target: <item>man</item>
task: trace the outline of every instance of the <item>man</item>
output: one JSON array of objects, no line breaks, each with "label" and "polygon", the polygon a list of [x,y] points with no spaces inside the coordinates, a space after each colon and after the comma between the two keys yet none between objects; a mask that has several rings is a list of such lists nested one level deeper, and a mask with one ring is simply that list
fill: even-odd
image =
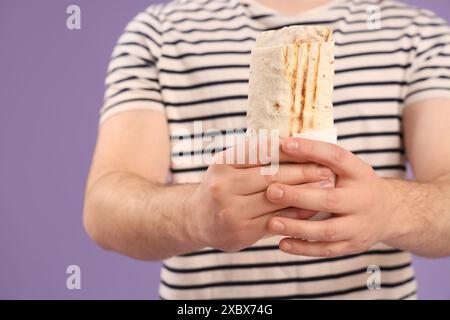
[{"label": "man", "polygon": [[[394,1],[318,0],[290,1],[258,0],[207,1],[203,0],[181,1],[152,6],[132,20],[115,48],[106,80],[106,90],[97,145],[87,186],[84,219],[87,232],[103,248],[142,260],[166,259],[161,274],[160,296],[164,299],[240,298],[259,297],[286,298],[311,298],[404,299],[416,297],[416,285],[409,252],[430,257],[450,256],[450,30],[444,21],[430,12]],[[282,163],[276,176],[262,177],[259,167],[194,163],[185,160],[208,149],[203,140],[212,129],[232,136],[226,129],[245,129],[245,122],[250,50],[259,31],[295,24],[318,24],[332,26],[336,43],[336,68],[334,102],[336,123],[339,134],[338,146],[301,139],[285,139],[280,147]],[[331,212],[334,216],[322,222],[307,219],[319,211]],[[406,181],[405,158],[411,163],[416,181]],[[381,271],[381,283],[366,284],[371,272]],[[335,188],[328,183],[331,171],[338,176]],[[202,133],[194,131],[195,121],[201,121]],[[186,142],[180,155],[180,135]],[[378,12],[381,18],[379,22],[370,15]]]}]

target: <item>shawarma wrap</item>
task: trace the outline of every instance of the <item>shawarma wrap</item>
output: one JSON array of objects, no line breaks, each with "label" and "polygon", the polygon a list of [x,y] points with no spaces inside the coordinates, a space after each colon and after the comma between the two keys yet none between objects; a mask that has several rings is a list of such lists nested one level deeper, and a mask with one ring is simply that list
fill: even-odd
[{"label": "shawarma wrap", "polygon": [[334,127],[332,102],[334,67],[334,43],[332,39],[332,29],[322,26],[291,26],[277,30],[273,30],[261,33],[257,38],[255,47],[252,49],[251,56],[247,119],[247,127],[251,129],[278,129],[281,137],[296,136],[303,136],[336,143],[336,131]]}]

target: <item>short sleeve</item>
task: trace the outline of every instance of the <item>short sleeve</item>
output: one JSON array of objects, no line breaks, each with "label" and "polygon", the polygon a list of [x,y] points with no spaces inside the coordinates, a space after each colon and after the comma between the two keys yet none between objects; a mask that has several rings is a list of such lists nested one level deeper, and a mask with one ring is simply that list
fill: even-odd
[{"label": "short sleeve", "polygon": [[417,31],[414,41],[415,50],[412,56],[411,64],[407,76],[407,85],[404,105],[407,106],[422,100],[438,98],[450,98],[450,28],[446,21],[440,18],[428,10],[423,10],[421,15],[414,21],[414,26]]},{"label": "short sleeve", "polygon": [[164,113],[164,106],[162,101],[158,76],[157,63],[161,49],[161,34],[158,17],[151,13],[151,7],[146,11],[139,14],[127,25],[123,33],[120,37],[113,51],[109,64],[105,82],[105,91],[103,105],[100,111],[100,123],[102,123],[111,116],[125,111],[136,110],[147,110],[157,112]]}]

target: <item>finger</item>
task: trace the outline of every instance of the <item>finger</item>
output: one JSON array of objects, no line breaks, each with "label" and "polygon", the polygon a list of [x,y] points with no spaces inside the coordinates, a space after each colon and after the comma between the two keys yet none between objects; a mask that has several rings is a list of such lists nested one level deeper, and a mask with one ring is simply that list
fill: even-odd
[{"label": "finger", "polygon": [[319,221],[299,220],[281,217],[273,217],[268,224],[270,233],[296,238],[319,241],[340,241],[350,239],[352,235],[351,230],[352,226],[348,223],[348,219],[342,218],[333,218]]},{"label": "finger", "polygon": [[250,219],[248,226],[249,230],[256,230],[261,237],[270,235],[271,236],[275,236],[276,234],[270,232],[269,227],[269,223],[273,217],[279,216],[281,214],[285,213],[289,215],[294,215],[298,214],[297,218],[305,218],[307,219],[309,215],[313,216],[316,212],[294,208],[287,208],[280,211],[271,212],[266,214],[261,215],[254,218]]},{"label": "finger", "polygon": [[265,214],[274,212],[278,211],[287,207],[286,205],[273,203],[268,200],[264,192],[259,192],[254,194],[236,197],[234,201],[234,205],[237,209],[233,211],[240,215],[241,219],[243,217],[250,219],[258,217]]},{"label": "finger", "polygon": [[263,166],[272,163],[279,163],[280,140],[279,136],[261,137],[252,135],[242,136],[236,135],[233,141],[227,143],[234,145],[222,152],[216,154],[214,158],[214,163],[229,164],[237,168],[249,168],[259,166]]},{"label": "finger", "polygon": [[300,138],[288,138],[283,141],[282,149],[287,155],[292,157],[294,162],[313,162],[318,163],[329,168],[338,175],[356,176],[365,167],[369,166],[356,156],[350,152],[337,145],[320,141]]},{"label": "finger", "polygon": [[331,189],[335,187],[335,179],[333,175],[328,178],[324,180],[313,182],[305,183],[292,186],[298,189]]},{"label": "finger", "polygon": [[311,242],[298,239],[286,238],[280,241],[279,246],[282,251],[291,254],[304,256],[317,257],[334,257],[352,254],[357,253],[351,246],[349,241],[329,242]]},{"label": "finger", "polygon": [[269,175],[263,175],[259,167],[236,170],[235,178],[236,192],[238,194],[250,194],[266,190],[269,185],[275,182],[291,185],[296,185],[313,182],[317,182],[331,177],[332,173],[330,169],[310,163],[308,164],[281,164],[275,174]]},{"label": "finger", "polygon": [[300,209],[296,208],[287,208],[280,211],[270,213],[261,215],[255,218],[251,219],[248,226],[250,230],[256,230],[261,237],[269,235],[276,235],[269,232],[269,223],[272,218],[278,216],[283,216],[285,214],[294,218],[303,219],[308,219],[318,213],[314,211]]},{"label": "finger", "polygon": [[309,161],[302,161],[283,151],[281,147],[282,139],[278,136],[273,136],[261,139],[253,136],[236,136],[232,147],[230,147],[223,151],[218,153],[214,157],[214,162],[220,164],[229,164],[236,168],[248,168],[266,166],[273,164],[277,165],[281,163],[287,163],[291,162],[300,163],[305,163]]},{"label": "finger", "polygon": [[283,218],[298,219],[305,220],[310,218],[317,214],[318,212],[313,210],[309,210],[292,207],[277,211],[274,216],[283,217]]},{"label": "finger", "polygon": [[359,202],[361,200],[354,196],[357,194],[356,190],[345,188],[297,188],[294,186],[279,184],[272,184],[267,190],[266,194],[269,201],[288,207],[294,207],[323,212],[336,213],[350,213],[360,207]]}]

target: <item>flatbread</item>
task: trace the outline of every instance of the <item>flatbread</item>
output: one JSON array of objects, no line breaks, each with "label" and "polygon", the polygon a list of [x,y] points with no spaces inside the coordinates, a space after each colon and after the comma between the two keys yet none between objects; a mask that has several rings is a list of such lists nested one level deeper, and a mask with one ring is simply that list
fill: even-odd
[{"label": "flatbread", "polygon": [[281,137],[286,137],[313,130],[328,129],[334,127],[332,102],[334,67],[334,43],[332,39],[332,29],[322,26],[291,26],[280,29],[264,32],[259,35],[251,54],[247,120],[247,128],[258,129],[279,129]]}]

